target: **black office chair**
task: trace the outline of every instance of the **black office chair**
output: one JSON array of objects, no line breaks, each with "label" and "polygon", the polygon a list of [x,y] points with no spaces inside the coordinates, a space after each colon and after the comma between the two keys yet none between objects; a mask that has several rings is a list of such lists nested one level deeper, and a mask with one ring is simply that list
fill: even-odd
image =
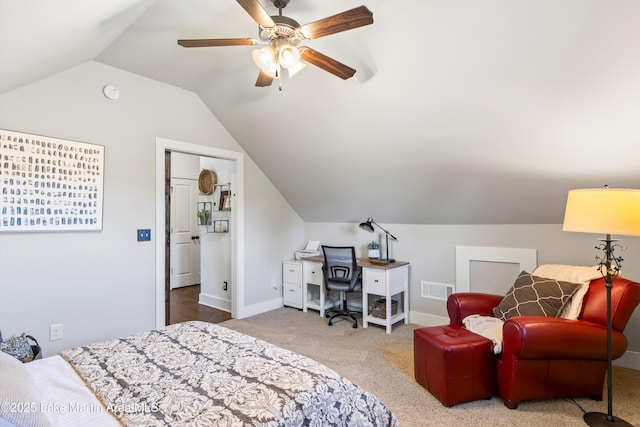
[{"label": "black office chair", "polygon": [[343,317],[350,318],[353,322],[353,328],[357,328],[358,324],[356,316],[359,312],[355,311],[349,311],[347,304],[347,293],[356,292],[362,290],[361,273],[361,268],[357,266],[357,261],[354,247],[349,247],[327,246],[323,245],[322,247],[324,258],[324,263],[322,268],[325,288],[328,296],[329,291],[339,291],[342,299],[342,310],[334,309],[327,310],[325,317],[329,318],[328,326],[332,326],[334,317]]}]

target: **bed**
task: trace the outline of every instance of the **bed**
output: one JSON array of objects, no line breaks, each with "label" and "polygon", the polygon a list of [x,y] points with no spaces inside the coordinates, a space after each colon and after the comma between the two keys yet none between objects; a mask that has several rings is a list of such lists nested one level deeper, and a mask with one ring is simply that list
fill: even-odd
[{"label": "bed", "polygon": [[187,426],[399,426],[396,418],[383,403],[371,394],[321,364],[301,355],[216,324],[195,321],[182,323],[121,338],[72,349],[55,356],[23,364],[7,355],[0,355],[0,425],[32,425],[153,426],[158,425]]}]

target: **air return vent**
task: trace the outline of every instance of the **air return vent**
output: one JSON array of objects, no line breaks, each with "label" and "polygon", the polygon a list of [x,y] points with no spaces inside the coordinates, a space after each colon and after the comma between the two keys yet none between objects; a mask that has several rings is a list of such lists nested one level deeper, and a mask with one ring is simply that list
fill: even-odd
[{"label": "air return vent", "polygon": [[446,301],[448,297],[454,292],[454,285],[450,284],[440,283],[428,281],[421,281],[421,297],[428,298],[438,300]]}]

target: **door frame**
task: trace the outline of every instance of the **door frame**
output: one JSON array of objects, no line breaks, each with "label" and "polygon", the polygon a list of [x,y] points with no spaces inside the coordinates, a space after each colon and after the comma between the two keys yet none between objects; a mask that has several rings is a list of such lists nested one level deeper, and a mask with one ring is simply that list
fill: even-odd
[{"label": "door frame", "polygon": [[165,292],[167,279],[165,270],[167,245],[166,225],[165,188],[166,177],[165,168],[165,152],[169,151],[230,160],[235,162],[235,168],[233,204],[234,208],[231,212],[231,222],[230,226],[232,234],[231,251],[231,277],[232,281],[231,292],[231,318],[243,318],[245,309],[244,296],[244,153],[194,144],[164,138],[156,137],[155,180],[156,191],[155,196],[156,205],[155,214],[156,218],[155,227],[156,231],[155,250],[156,327],[161,328],[166,325],[165,306]]}]

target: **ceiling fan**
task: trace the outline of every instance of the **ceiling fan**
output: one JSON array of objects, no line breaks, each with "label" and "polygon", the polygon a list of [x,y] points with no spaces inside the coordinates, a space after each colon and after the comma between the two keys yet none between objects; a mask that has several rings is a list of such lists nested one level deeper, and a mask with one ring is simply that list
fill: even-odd
[{"label": "ceiling fan", "polygon": [[314,39],[368,25],[373,23],[373,14],[364,6],[357,7],[301,26],[297,21],[282,15],[282,10],[291,0],[270,0],[279,10],[279,15],[271,17],[257,0],[236,0],[259,25],[259,40],[251,38],[203,39],[184,39],[178,40],[178,44],[186,48],[199,47],[233,46],[266,44],[264,48],[253,50],[253,60],[261,70],[255,85],[259,87],[270,86],[274,79],[279,79],[281,75],[281,69],[286,68],[291,78],[305,66],[303,60],[343,79],[347,79],[353,76],[356,70],[306,46],[297,47],[300,42]]}]

